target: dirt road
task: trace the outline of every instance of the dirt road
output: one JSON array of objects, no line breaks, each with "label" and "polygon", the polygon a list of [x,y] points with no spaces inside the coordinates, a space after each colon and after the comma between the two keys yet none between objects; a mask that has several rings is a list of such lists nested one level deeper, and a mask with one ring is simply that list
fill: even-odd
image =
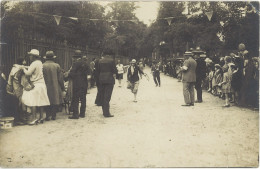
[{"label": "dirt road", "polygon": [[94,105],[94,101],[96,93],[96,89],[92,89],[87,96],[87,114],[86,118],[75,120],[70,120],[64,112],[59,113],[56,121],[51,121],[35,126],[17,126],[8,130],[0,130],[0,165],[3,167],[258,167],[259,141],[259,116],[258,111],[254,111],[237,107],[223,108],[224,101],[217,98],[205,92],[203,94],[203,103],[197,104],[193,107],[183,107],[182,83],[173,78],[167,76],[161,75],[162,83],[162,87],[155,87],[148,69],[144,70],[150,75],[150,82],[143,78],[140,83],[138,95],[138,102],[134,103],[132,94],[126,87],[125,78],[124,81],[124,86],[120,89],[116,83],[114,90],[111,103],[111,112],[116,116],[112,118],[103,118],[101,108]]}]

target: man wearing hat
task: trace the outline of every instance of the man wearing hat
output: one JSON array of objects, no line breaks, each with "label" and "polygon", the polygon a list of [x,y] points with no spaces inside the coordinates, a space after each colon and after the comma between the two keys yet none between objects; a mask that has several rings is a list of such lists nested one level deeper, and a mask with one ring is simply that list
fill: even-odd
[{"label": "man wearing hat", "polygon": [[195,60],[197,64],[196,71],[196,79],[195,88],[197,92],[197,100],[194,102],[199,103],[203,102],[202,101],[202,82],[206,77],[206,70],[207,72],[206,62],[204,61],[205,55],[206,54],[195,54]]},{"label": "man wearing hat", "polygon": [[[79,117],[83,118],[85,117],[86,105],[86,96],[87,92],[88,84],[87,76],[90,75],[90,69],[86,62],[83,60],[82,59],[82,54],[80,50],[75,50],[75,54],[74,54],[73,58],[75,58],[75,62],[73,64],[68,76],[72,79],[73,86],[72,93],[72,102],[71,104],[73,112],[73,115],[68,118],[70,119],[78,119]],[[79,106],[79,101],[81,101],[80,114],[78,108]]]},{"label": "man wearing hat", "polygon": [[63,102],[63,100],[62,91],[66,91],[65,90],[62,73],[61,70],[60,65],[54,62],[54,60],[56,57],[53,51],[47,51],[46,54],[46,56],[42,57],[46,60],[45,63],[43,65],[43,71],[45,82],[46,84],[48,97],[50,102],[50,106],[47,106],[46,109],[47,109],[46,114],[46,119],[44,120],[49,121],[50,119],[51,116],[53,121],[56,119],[56,112],[58,112],[58,106],[60,106]]},{"label": "man wearing hat", "polygon": [[182,76],[183,88],[183,92],[185,104],[181,106],[194,106],[194,85],[196,81],[196,70],[197,64],[195,60],[192,58],[193,54],[190,52],[185,52],[184,56],[186,60],[185,60],[183,65],[181,69],[182,73],[183,72]]},{"label": "man wearing hat", "polygon": [[103,116],[106,117],[113,117],[113,114],[112,116],[109,109],[110,107],[109,102],[110,102],[114,86],[115,82],[115,78],[117,71],[117,69],[114,61],[108,57],[110,56],[105,53],[104,52],[104,57],[99,60],[97,67],[97,74],[99,82],[99,99],[98,104],[102,106]]}]

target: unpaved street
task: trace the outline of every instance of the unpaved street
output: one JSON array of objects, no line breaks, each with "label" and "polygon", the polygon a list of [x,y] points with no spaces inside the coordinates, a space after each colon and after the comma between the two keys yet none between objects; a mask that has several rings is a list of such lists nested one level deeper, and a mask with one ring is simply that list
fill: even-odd
[{"label": "unpaved street", "polygon": [[223,108],[224,101],[205,92],[203,94],[203,103],[197,104],[193,107],[183,107],[180,105],[184,103],[182,92],[182,83],[171,77],[165,76],[161,73],[162,87],[155,87],[150,73],[150,69],[144,69],[150,75],[150,81],[142,79],[139,86],[138,99],[137,103],[133,103],[133,95],[126,87],[126,77],[124,74],[124,83],[122,89],[115,85],[111,103],[111,113],[116,116],[112,118],[104,118],[102,114],[102,108],[94,105],[96,92],[96,88],[92,89],[87,96],[87,114],[86,118],[75,120],[70,120],[67,115],[63,112],[58,113],[57,120],[48,122],[34,126],[17,126],[11,129],[5,130],[0,130],[0,165],[3,167],[258,167],[259,139],[259,116],[258,111],[254,111],[237,107]]}]

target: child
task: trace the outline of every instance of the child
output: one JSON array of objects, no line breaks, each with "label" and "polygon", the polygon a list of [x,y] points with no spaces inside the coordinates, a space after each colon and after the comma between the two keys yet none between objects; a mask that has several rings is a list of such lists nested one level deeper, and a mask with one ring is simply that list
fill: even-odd
[{"label": "child", "polygon": [[212,90],[212,82],[214,74],[214,68],[212,68],[212,66],[207,67],[209,68],[208,81],[208,92],[211,92]]},{"label": "child", "polygon": [[[229,98],[228,96],[231,91],[231,84],[232,76],[232,72],[227,70],[228,69],[223,70],[225,71],[223,75],[223,80],[222,82],[218,84],[218,86],[222,86],[222,91],[225,95],[225,103],[224,107],[228,107],[230,106],[229,102]],[[231,63],[227,66],[229,66],[229,69],[231,65],[235,65],[232,63]]]},{"label": "child", "polygon": [[219,64],[215,64],[215,72],[213,76],[212,83],[213,90],[212,93],[217,96],[221,97],[221,88],[217,85],[222,82],[223,78],[223,73],[220,65]]}]

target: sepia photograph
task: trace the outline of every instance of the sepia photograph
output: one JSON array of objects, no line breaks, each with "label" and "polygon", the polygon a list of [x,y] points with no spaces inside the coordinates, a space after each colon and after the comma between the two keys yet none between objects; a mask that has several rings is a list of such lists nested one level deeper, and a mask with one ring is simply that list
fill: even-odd
[{"label": "sepia photograph", "polygon": [[122,1],[112,0],[108,1],[72,0],[1,0],[0,29],[0,168],[7,168],[213,168],[242,167],[259,168],[259,1],[155,1]]}]

